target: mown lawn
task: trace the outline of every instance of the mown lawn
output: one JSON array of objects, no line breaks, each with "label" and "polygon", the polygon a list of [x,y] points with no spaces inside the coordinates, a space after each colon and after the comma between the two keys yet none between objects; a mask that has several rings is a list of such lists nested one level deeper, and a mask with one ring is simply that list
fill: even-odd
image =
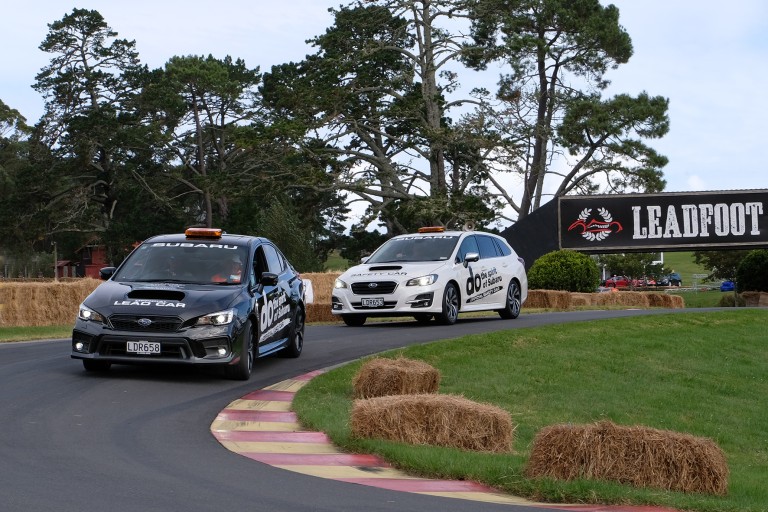
[{"label": "mown lawn", "polygon": [[[763,329],[768,321],[767,310],[737,309],[711,313],[685,313],[515,330],[442,341],[388,353],[387,357],[403,356],[425,361],[441,370],[441,393],[459,394],[473,400],[497,405],[508,411],[517,426],[512,454],[494,455],[462,452],[457,450],[351,438],[347,423],[352,403],[352,378],[362,362],[352,363],[317,377],[299,392],[293,405],[305,426],[328,433],[336,444],[352,452],[375,453],[416,474],[445,478],[465,478],[481,481],[514,495],[552,502],[653,504],[698,511],[765,511],[768,500],[768,398],[768,336]],[[534,434],[544,426],[563,423],[584,424],[606,419],[621,425],[640,425],[712,438],[726,453],[730,471],[729,495],[723,497],[678,493],[589,480],[567,482],[526,479],[523,472]]]}]

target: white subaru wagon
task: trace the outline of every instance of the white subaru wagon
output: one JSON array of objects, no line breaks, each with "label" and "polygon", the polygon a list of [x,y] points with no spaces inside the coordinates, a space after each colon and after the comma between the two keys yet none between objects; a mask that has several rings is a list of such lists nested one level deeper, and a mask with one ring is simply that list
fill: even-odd
[{"label": "white subaru wagon", "polygon": [[523,259],[519,257],[503,237],[490,233],[474,231],[446,231],[440,227],[420,228],[419,233],[396,236],[384,243],[367,259],[346,271],[336,279],[332,296],[332,313],[340,316],[347,326],[362,326],[369,317],[413,316],[418,322],[426,323],[435,319],[440,323],[449,325],[456,323],[459,312],[496,311],[503,319],[517,318],[527,297],[527,278]]}]

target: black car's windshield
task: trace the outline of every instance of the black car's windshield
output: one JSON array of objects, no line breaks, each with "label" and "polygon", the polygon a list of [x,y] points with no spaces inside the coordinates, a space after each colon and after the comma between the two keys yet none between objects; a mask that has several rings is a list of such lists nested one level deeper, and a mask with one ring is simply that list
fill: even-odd
[{"label": "black car's windshield", "polygon": [[247,252],[245,247],[224,244],[160,243],[146,243],[137,248],[120,267],[114,278],[119,281],[148,282],[167,282],[213,284],[239,284],[244,278],[244,266],[247,259]]},{"label": "black car's windshield", "polygon": [[437,234],[435,235],[426,235],[400,237],[391,239],[383,244],[365,263],[410,262],[433,261],[444,261],[450,259],[459,238],[458,236]]}]

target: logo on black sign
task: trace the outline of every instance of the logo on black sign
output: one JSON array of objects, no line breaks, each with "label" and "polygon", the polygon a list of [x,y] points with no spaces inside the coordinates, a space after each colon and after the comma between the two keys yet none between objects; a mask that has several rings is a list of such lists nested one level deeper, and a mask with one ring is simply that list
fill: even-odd
[{"label": "logo on black sign", "polygon": [[621,223],[613,220],[612,216],[608,210],[604,208],[597,208],[600,219],[591,215],[593,209],[585,208],[579,215],[578,220],[569,226],[568,231],[581,229],[581,235],[586,239],[590,241],[600,241],[604,240],[612,233],[617,233],[623,230]]}]

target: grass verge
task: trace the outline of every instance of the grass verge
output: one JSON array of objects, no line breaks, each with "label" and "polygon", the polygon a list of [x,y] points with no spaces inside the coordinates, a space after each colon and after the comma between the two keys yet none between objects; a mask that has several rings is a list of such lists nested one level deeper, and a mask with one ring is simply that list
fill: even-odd
[{"label": "grass verge", "polygon": [[[387,353],[390,358],[400,355],[425,361],[442,371],[441,393],[459,394],[476,401],[494,404],[508,410],[517,426],[513,452],[500,455],[461,452],[457,450],[351,438],[347,424],[352,403],[352,378],[362,362],[351,363],[315,378],[297,394],[293,406],[305,427],[326,432],[335,444],[351,452],[379,454],[399,467],[418,475],[442,478],[463,478],[484,482],[510,494],[548,502],[652,504],[706,512],[764,511],[768,498],[768,443],[765,435],[768,413],[764,397],[768,395],[768,339],[762,326],[768,322],[767,310],[742,309],[712,313],[692,313],[561,325],[486,334],[436,342]],[[677,493],[657,489],[635,488],[610,482],[532,480],[524,477],[524,467],[535,432],[547,425],[563,423],[591,423],[604,418],[623,425],[641,425],[712,438],[726,453],[731,474],[727,497]]]},{"label": "grass verge", "polygon": [[4,327],[0,328],[0,342],[6,342],[23,341],[47,339],[53,339],[70,338],[72,334],[72,325],[66,325],[64,326],[51,326],[29,327]]}]

